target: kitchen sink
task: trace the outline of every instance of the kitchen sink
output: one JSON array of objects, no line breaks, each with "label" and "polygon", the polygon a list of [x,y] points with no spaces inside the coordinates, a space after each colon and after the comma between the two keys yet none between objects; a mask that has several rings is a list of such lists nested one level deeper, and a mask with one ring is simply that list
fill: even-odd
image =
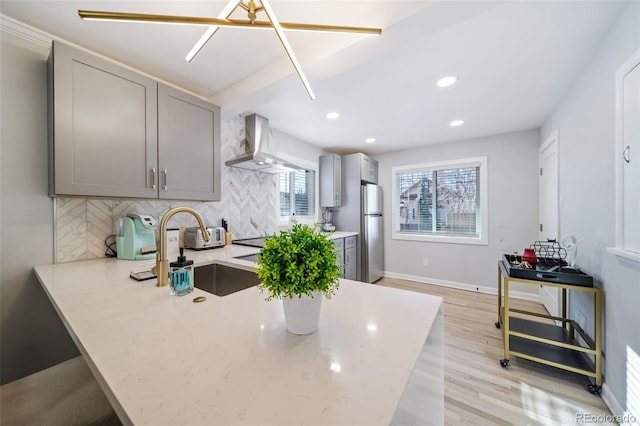
[{"label": "kitchen sink", "polygon": [[221,264],[211,264],[194,268],[194,277],[195,287],[218,296],[225,296],[257,285],[261,282],[255,272],[237,268]]},{"label": "kitchen sink", "polygon": [[234,257],[234,259],[246,260],[247,261],[255,262],[259,255],[259,253],[252,253],[254,254],[250,254],[238,256]]}]

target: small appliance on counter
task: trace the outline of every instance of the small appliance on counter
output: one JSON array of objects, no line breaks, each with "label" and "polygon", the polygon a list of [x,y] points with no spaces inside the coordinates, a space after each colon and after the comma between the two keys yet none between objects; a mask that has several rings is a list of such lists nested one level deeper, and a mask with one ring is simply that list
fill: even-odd
[{"label": "small appliance on counter", "polygon": [[332,212],[331,210],[327,208],[323,208],[322,217],[323,221],[321,225],[321,227],[322,231],[326,232],[335,231],[335,226],[331,223],[332,217]]},{"label": "small appliance on counter", "polygon": [[156,249],[155,231],[157,224],[156,220],[153,216],[145,214],[129,214],[125,217],[119,218],[116,224],[117,228],[116,233],[116,250],[118,259],[133,260],[147,260],[155,258]]},{"label": "small appliance on counter", "polygon": [[202,250],[223,247],[225,244],[225,230],[221,227],[206,227],[210,235],[210,239],[207,243],[203,238],[201,229],[198,227],[194,227],[185,229],[184,240],[184,247],[195,250]]}]

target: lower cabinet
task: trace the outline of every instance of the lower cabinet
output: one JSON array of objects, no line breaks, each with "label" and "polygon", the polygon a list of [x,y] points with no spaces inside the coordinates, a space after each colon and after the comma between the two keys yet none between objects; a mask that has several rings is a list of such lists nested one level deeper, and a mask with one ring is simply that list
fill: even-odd
[{"label": "lower cabinet", "polygon": [[344,279],[357,280],[356,251],[356,236],[352,236],[350,237],[333,239],[335,249],[336,257],[338,265],[343,273]]},{"label": "lower cabinet", "polygon": [[344,247],[344,278],[352,280],[357,280],[356,253],[356,236],[351,236],[344,239],[345,242]]},{"label": "lower cabinet", "polygon": [[344,238],[333,239],[334,245],[334,249],[336,256],[337,263],[341,271],[344,273]]}]

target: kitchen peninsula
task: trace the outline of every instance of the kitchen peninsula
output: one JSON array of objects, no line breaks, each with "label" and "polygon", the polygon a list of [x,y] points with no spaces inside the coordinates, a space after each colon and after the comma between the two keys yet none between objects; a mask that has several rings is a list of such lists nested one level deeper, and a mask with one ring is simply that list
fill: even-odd
[{"label": "kitchen peninsula", "polygon": [[[337,295],[323,302],[319,331],[306,337],[287,334],[280,302],[266,300],[254,287],[221,298],[198,289],[185,297],[170,297],[168,287],[158,288],[155,280],[137,282],[129,278],[129,271],[149,268],[154,261],[133,262],[112,258],[35,267],[35,272],[47,294],[121,420],[125,424],[148,425],[173,424],[332,424],[444,424],[443,331],[442,298],[342,279]],[[257,250],[232,244],[220,249],[186,253],[198,265],[220,263],[243,269],[253,269],[253,263],[234,258]],[[207,296],[204,303],[192,303],[196,296]]]}]

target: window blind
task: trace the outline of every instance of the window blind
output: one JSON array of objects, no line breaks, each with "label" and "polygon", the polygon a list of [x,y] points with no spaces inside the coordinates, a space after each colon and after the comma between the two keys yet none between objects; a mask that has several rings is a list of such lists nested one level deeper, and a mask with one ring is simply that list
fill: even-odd
[{"label": "window blind", "polygon": [[289,216],[294,214],[297,216],[315,216],[315,171],[311,170],[293,170],[280,173],[280,216]]},{"label": "window blind", "polygon": [[406,233],[437,234],[473,236],[479,236],[480,230],[480,164],[473,163],[455,167],[439,166],[396,172],[395,176],[396,188],[396,231]]}]

